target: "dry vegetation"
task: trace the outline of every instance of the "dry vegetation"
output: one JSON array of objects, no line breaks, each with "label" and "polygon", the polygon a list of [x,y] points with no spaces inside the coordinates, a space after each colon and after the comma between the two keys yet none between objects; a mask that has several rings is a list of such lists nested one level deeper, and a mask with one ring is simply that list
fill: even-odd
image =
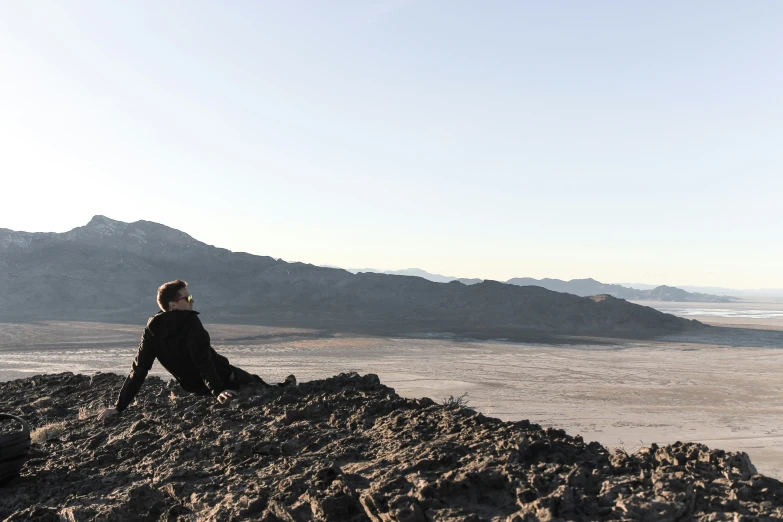
[{"label": "dry vegetation", "polygon": [[31,441],[35,444],[43,444],[49,440],[57,439],[61,435],[65,428],[65,422],[48,423],[36,429],[31,433]]},{"label": "dry vegetation", "polygon": [[53,402],[51,397],[43,397],[31,403],[31,406],[39,410],[45,409],[50,407]]},{"label": "dry vegetation", "polygon": [[102,406],[92,406],[88,407],[84,406],[79,408],[78,415],[78,419],[83,420],[95,416],[101,412],[106,407]]}]

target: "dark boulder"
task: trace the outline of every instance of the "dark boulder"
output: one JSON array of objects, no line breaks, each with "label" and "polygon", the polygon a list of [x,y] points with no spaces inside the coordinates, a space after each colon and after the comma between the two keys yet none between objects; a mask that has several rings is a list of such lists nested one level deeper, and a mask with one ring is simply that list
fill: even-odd
[{"label": "dark boulder", "polygon": [[5,413],[0,413],[0,486],[15,478],[28,460],[31,445],[30,426],[23,418]]}]

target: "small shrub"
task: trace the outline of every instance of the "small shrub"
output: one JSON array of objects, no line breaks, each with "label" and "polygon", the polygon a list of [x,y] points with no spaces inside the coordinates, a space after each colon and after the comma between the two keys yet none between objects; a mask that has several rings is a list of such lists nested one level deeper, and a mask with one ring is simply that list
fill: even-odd
[{"label": "small shrub", "polygon": [[475,410],[475,407],[467,406],[469,401],[465,398],[469,395],[467,392],[456,398],[452,395],[442,400],[442,405],[448,408],[456,408],[454,409],[464,408],[472,410]]},{"label": "small shrub", "polygon": [[31,442],[38,444],[42,444],[49,440],[57,438],[64,430],[65,425],[64,422],[58,422],[45,425],[35,429],[31,434]]},{"label": "small shrub", "polygon": [[42,397],[32,402],[30,405],[38,410],[47,408],[52,405],[52,397]]},{"label": "small shrub", "polygon": [[78,419],[83,420],[91,417],[96,415],[104,409],[101,407],[91,407],[81,406],[78,411]]}]

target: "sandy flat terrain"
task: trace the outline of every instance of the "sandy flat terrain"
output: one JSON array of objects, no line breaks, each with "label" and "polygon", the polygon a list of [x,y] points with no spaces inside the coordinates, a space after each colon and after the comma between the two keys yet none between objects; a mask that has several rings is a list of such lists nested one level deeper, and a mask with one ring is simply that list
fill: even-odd
[{"label": "sandy flat terrain", "polygon": [[[622,446],[628,451],[653,442],[698,441],[716,448],[747,451],[761,472],[783,480],[783,333],[770,324],[753,323],[746,329],[715,327],[695,335],[669,337],[653,341],[627,341],[609,345],[578,345],[564,346],[423,338],[323,337],[312,331],[252,326],[208,325],[216,348],[233,362],[273,382],[295,372],[300,381],[321,378],[348,371],[379,374],[382,382],[408,397],[428,396],[438,400],[467,393],[469,404],[485,413],[508,421],[526,418],[546,426],[557,426],[609,446]],[[23,325],[0,323],[0,381],[23,377],[38,373],[110,371],[128,373],[142,327],[88,323],[45,323]],[[156,365],[152,374],[169,377]]]},{"label": "sandy flat terrain", "polygon": [[[763,298],[752,300],[746,300],[734,303],[688,303],[657,301],[631,301],[637,304],[652,307],[666,312],[713,325],[728,326],[740,328],[783,330],[783,299]],[[720,314],[728,316],[721,318]]]}]

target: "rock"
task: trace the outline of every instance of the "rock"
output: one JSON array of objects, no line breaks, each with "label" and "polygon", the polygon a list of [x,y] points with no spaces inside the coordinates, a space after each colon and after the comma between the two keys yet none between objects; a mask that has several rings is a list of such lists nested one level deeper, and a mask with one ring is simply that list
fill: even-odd
[{"label": "rock", "polygon": [[[29,460],[19,476],[0,489],[0,520],[76,521],[89,520],[247,520],[299,522],[541,520],[783,520],[783,483],[758,474],[746,454],[720,451],[691,442],[643,448],[633,454],[609,451],[596,442],[587,443],[558,429],[544,429],[528,421],[504,422],[459,406],[442,406],[429,399],[403,399],[373,376],[351,373],[301,384],[296,388],[243,388],[230,407],[222,407],[211,397],[186,394],[176,386],[149,376],[132,407],[112,422],[97,423],[94,416],[79,419],[78,406],[116,395],[125,377],[102,373],[92,377],[70,374],[48,375],[0,383],[0,411],[22,416],[35,427],[60,422],[63,430],[59,438],[32,445]],[[24,407],[37,402],[52,414]]]}]

